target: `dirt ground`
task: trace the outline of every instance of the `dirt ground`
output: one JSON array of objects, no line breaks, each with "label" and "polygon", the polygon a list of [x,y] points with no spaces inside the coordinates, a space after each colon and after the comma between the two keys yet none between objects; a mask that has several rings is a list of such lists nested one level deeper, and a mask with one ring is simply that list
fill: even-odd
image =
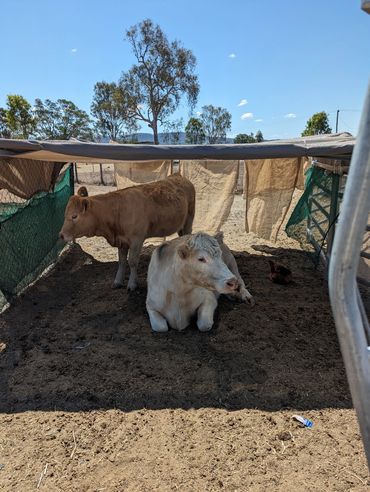
[{"label": "dirt ground", "polygon": [[[134,295],[110,288],[116,268],[116,252],[100,239],[83,239],[67,253],[50,273],[22,295],[0,318],[0,488],[4,491],[197,491],[369,491],[370,480],[331,315],[325,280],[293,241],[283,237],[277,244],[267,244],[243,232],[243,200],[239,195],[236,199],[230,218],[224,228],[226,241],[235,252],[240,271],[257,302],[254,308],[221,298],[214,330],[201,334],[193,325],[183,333],[152,334],[145,308],[146,271],[153,245],[146,246],[140,262],[140,288]],[[289,266],[294,272],[294,284],[284,287],[269,283],[267,260],[271,257]],[[292,418],[298,413],[314,421],[312,429],[303,428]]]}]

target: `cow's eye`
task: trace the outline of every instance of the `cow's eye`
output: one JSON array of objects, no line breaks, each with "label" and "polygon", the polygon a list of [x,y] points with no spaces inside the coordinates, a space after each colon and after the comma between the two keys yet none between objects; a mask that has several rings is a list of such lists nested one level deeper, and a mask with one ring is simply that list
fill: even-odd
[{"label": "cow's eye", "polygon": [[77,214],[73,214],[75,215],[72,215],[72,220],[78,219],[77,218]]},{"label": "cow's eye", "polygon": [[199,257],[201,258],[198,258],[198,261],[205,263],[206,261],[207,260],[203,257]]}]

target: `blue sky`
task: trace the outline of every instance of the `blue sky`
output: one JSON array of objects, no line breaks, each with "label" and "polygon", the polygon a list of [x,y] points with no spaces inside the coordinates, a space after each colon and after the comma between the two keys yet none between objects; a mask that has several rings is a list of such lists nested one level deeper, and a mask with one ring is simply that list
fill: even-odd
[{"label": "blue sky", "polygon": [[[370,17],[360,9],[360,0],[188,0],[181,2],[174,0],[65,0],[58,2],[51,0],[1,0],[2,38],[0,85],[0,106],[4,106],[7,93],[21,94],[32,103],[35,98],[68,98],[89,112],[95,81],[114,81],[135,62],[124,35],[127,28],[148,17],[160,25],[170,40],[177,38],[195,54],[201,90],[196,111],[207,103],[227,108],[232,113],[232,130],[229,136],[261,130],[266,138],[282,138],[299,136],[309,116],[318,111],[327,111],[334,130],[336,109],[340,109],[339,130],[356,133],[370,72]],[[174,116],[188,119],[188,110],[184,102]]]}]

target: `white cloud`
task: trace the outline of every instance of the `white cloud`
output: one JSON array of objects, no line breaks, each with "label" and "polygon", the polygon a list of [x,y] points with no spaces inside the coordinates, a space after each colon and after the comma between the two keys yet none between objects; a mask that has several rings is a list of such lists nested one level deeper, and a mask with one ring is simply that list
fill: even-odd
[{"label": "white cloud", "polygon": [[262,122],[264,120],[262,119],[257,119],[254,121],[258,122]]},{"label": "white cloud", "polygon": [[234,53],[230,53],[228,56],[229,58],[234,59],[235,59],[237,55]]},{"label": "white cloud", "polygon": [[203,114],[199,111],[197,111],[196,114],[197,116],[201,116]]},{"label": "white cloud", "polygon": [[244,112],[241,116],[241,118],[242,120],[251,119],[253,118],[253,113],[249,112],[245,113]]},{"label": "white cloud", "polygon": [[76,53],[77,52],[77,48],[73,48],[69,51],[71,51],[71,53]]},{"label": "white cloud", "polygon": [[245,99],[241,99],[238,105],[238,107],[244,106],[244,105],[248,104],[248,101]]},{"label": "white cloud", "polygon": [[285,115],[284,114],[284,118],[292,119],[296,118],[296,114],[294,113],[289,113]]}]

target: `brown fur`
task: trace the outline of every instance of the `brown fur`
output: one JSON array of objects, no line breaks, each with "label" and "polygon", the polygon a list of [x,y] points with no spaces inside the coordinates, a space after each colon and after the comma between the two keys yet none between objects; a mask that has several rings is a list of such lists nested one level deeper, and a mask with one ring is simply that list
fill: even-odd
[{"label": "brown fur", "polygon": [[[129,260],[131,268],[130,257],[132,257],[132,266],[136,269],[138,257],[145,238],[169,236],[177,231],[180,236],[191,233],[195,209],[195,190],[191,182],[177,173],[163,180],[90,197],[72,196],[69,201],[65,213],[65,219],[61,232],[61,237],[68,240],[84,236],[102,236],[113,246],[123,249],[123,254],[127,256],[127,250],[131,248]],[[136,286],[136,280],[132,281]]]}]

